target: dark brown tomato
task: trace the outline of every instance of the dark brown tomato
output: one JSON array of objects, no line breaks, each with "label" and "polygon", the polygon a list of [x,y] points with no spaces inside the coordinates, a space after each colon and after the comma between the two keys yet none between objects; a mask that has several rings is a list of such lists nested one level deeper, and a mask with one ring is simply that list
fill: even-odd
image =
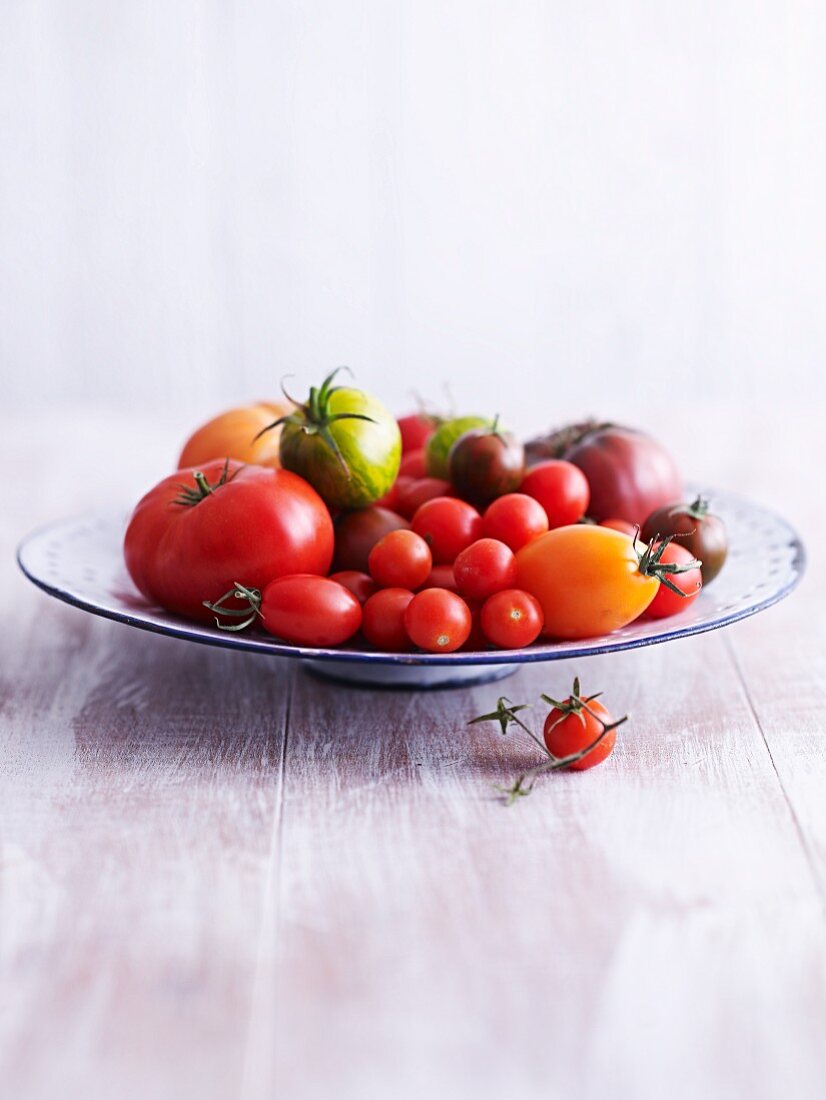
[{"label": "dark brown tomato", "polygon": [[691,503],[680,502],[656,509],[648,517],[642,527],[641,539],[647,541],[657,536],[666,537],[670,535],[695,558],[702,562],[701,571],[704,586],[718,575],[724,565],[728,551],[728,541],[726,529],[722,519],[709,512],[707,502],[701,496]]},{"label": "dark brown tomato", "polygon": [[453,445],[448,456],[449,479],[459,495],[464,499],[479,507],[484,507],[499,497],[515,491],[520,487],[525,471],[524,448],[512,433],[497,429],[477,428],[464,433]]}]

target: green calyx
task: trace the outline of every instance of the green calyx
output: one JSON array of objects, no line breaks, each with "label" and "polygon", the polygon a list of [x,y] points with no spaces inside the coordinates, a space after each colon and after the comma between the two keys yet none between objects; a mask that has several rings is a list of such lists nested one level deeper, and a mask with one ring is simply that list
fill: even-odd
[{"label": "green calyx", "polygon": [[696,520],[702,520],[708,515],[709,509],[709,503],[702,495],[698,495],[694,501],[685,510],[687,514]]},{"label": "green calyx", "polygon": [[194,488],[183,483],[178,483],[179,495],[173,499],[172,503],[187,507],[193,507],[212,494],[231,479],[228,475],[229,469],[229,459],[227,459],[219,479],[216,483],[210,484],[205,474],[201,471],[195,471],[192,476],[196,484]]},{"label": "green calyx", "polygon": [[644,576],[655,577],[668,589],[683,598],[687,596],[669,577],[702,567],[702,562],[696,559],[681,564],[665,562],[661,560],[666,548],[674,539],[673,534],[659,542],[659,534],[653,537],[642,552],[637,549],[637,534],[635,534],[633,545],[639,562],[639,572]]},{"label": "green calyx", "polygon": [[346,367],[338,367],[327,376],[319,387],[311,386],[307,401],[303,403],[298,402],[287,393],[282,384],[282,392],[294,407],[294,411],[276,420],[258,433],[256,439],[276,427],[282,425],[291,425],[307,435],[317,435],[330,449],[349,477],[350,471],[338,445],[330,429],[333,424],[342,420],[360,420],[376,424],[375,420],[365,414],[352,412],[332,413],[329,408],[332,395],[345,387],[332,385],[340,370],[350,370]]},{"label": "green calyx", "polygon": [[[214,613],[216,624],[220,629],[229,632],[239,632],[250,626],[261,613],[262,594],[259,589],[250,588],[235,581],[234,586],[214,602],[204,600],[202,605]],[[230,599],[234,599],[246,602],[247,606],[243,608],[228,608],[224,606],[225,602]],[[234,620],[240,619],[243,621],[226,623],[222,622],[220,616],[224,616]]]}]

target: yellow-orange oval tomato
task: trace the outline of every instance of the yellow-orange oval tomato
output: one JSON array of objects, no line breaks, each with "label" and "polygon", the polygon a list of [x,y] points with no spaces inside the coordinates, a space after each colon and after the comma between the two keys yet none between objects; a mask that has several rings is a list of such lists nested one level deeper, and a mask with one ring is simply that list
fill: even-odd
[{"label": "yellow-orange oval tomato", "polygon": [[518,551],[516,587],[526,590],[540,602],[544,615],[543,635],[563,639],[578,639],[610,633],[637,618],[653,600],[661,584],[656,575],[644,575],[640,569],[640,561],[632,540],[618,531],[603,527],[577,524],[554,529],[534,539]]},{"label": "yellow-orange oval tomato", "polygon": [[178,468],[196,467],[216,459],[228,458],[248,464],[255,464],[276,468],[280,467],[279,452],[280,427],[269,431],[256,440],[256,435],[275,421],[290,411],[286,406],[275,403],[259,402],[231,409],[220,414],[198,428],[186,442],[178,462]]}]

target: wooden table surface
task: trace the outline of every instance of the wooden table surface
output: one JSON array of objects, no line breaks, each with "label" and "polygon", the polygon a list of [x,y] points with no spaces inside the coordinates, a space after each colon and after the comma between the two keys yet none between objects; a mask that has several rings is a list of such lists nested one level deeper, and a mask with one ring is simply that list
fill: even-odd
[{"label": "wooden table surface", "polygon": [[169,427],[138,418],[84,412],[5,423],[0,438],[4,477],[0,685],[0,1092],[4,1097],[299,1098],[445,1097],[502,1098],[822,1097],[826,1092],[826,646],[822,490],[816,487],[816,409],[780,418],[771,410],[725,410],[686,424],[676,449],[690,473],[780,508],[802,531],[811,557],[808,578],[785,604],[725,631],[634,652],[524,669],[506,683],[511,699],[565,692],[575,672],[617,712],[631,714],[611,761],[589,773],[552,776],[512,809],[503,808],[492,789],[535,758],[527,745],[465,721],[495,703],[498,685],[435,693],[372,692],[323,684],[289,662],[200,647],[128,629],[51,601],[17,574],[11,550],[29,527],[97,504],[125,507],[158,476],[178,440]]}]

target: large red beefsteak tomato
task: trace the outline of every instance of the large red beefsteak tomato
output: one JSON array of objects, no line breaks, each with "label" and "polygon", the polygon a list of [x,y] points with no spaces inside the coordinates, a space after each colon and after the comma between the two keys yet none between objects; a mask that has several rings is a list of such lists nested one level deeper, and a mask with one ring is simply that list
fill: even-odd
[{"label": "large red beefsteak tomato", "polygon": [[199,467],[181,470],[163,480],[140,500],[129,522],[124,545],[125,563],[134,582],[142,593],[165,608],[196,620],[211,621],[214,617],[202,602],[219,600],[237,581],[262,590],[274,579],[288,574],[326,574],[332,561],[334,538],[330,513],[317,493],[305,480],[289,471],[220,460]]}]

